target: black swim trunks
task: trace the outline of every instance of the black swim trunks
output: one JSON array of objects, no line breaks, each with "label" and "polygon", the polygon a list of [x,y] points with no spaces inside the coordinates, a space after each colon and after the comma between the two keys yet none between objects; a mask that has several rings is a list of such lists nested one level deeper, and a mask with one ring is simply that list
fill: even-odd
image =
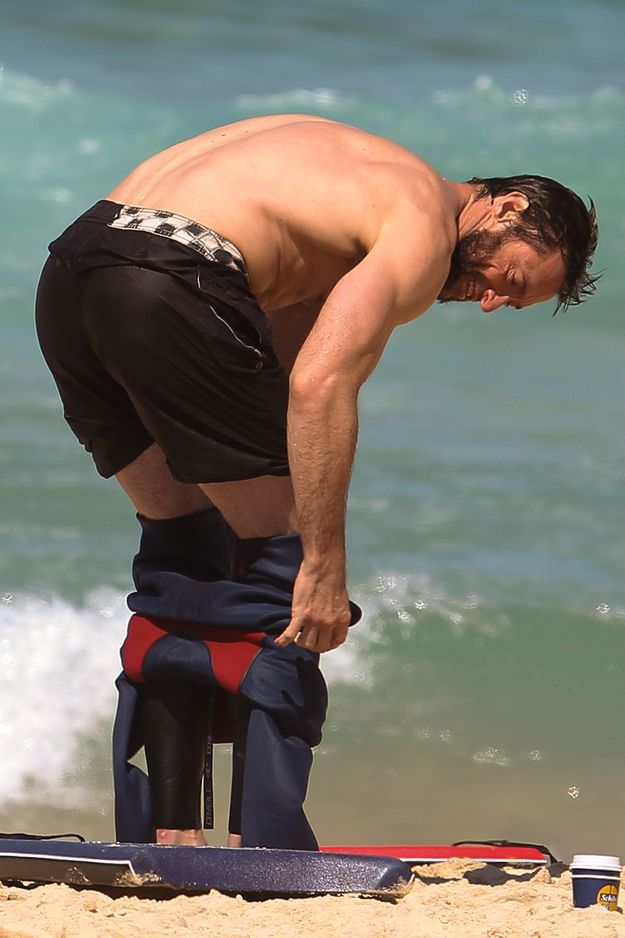
[{"label": "black swim trunks", "polygon": [[36,303],[37,330],[42,351],[55,379],[70,428],[93,457],[99,473],[107,478],[120,471],[155,441],[161,446],[175,479],[190,483],[233,481],[267,475],[289,475],[285,435],[289,380],[274,353],[269,324],[249,286],[243,259],[237,248],[216,232],[177,214],[99,201],[50,245],[50,255],[41,276]]}]

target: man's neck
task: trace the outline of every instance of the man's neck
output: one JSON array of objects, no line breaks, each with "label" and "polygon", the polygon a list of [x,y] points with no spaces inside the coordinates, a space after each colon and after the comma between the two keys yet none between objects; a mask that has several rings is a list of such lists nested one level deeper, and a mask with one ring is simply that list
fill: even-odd
[{"label": "man's neck", "polygon": [[487,197],[477,197],[478,186],[465,182],[449,182],[449,185],[453,187],[453,194],[456,201],[456,213],[459,239],[476,230],[487,226],[491,218],[492,201]]}]

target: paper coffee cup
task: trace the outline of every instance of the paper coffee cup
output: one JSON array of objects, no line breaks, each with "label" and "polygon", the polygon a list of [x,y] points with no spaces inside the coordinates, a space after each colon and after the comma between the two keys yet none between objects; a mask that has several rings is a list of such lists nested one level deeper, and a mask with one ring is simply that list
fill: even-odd
[{"label": "paper coffee cup", "polygon": [[573,903],[575,907],[582,908],[598,904],[611,911],[617,911],[620,876],[622,867],[619,857],[613,856],[580,854],[574,856],[569,868],[572,874],[573,894]]}]

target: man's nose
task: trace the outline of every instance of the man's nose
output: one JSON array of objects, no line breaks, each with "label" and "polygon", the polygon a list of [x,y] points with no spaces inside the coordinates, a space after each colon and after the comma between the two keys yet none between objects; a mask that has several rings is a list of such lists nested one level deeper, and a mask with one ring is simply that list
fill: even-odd
[{"label": "man's nose", "polygon": [[506,295],[501,296],[491,289],[488,289],[483,295],[481,299],[480,304],[482,311],[486,313],[491,313],[493,312],[510,301],[510,296]]}]

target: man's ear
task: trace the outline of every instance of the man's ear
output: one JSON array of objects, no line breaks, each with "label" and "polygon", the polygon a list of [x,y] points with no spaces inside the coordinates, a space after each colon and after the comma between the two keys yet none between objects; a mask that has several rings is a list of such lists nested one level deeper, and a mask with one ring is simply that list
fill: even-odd
[{"label": "man's ear", "polygon": [[528,208],[529,204],[528,198],[523,193],[516,191],[494,197],[493,202],[493,207],[495,218],[500,222],[512,222],[518,220],[517,216]]}]

